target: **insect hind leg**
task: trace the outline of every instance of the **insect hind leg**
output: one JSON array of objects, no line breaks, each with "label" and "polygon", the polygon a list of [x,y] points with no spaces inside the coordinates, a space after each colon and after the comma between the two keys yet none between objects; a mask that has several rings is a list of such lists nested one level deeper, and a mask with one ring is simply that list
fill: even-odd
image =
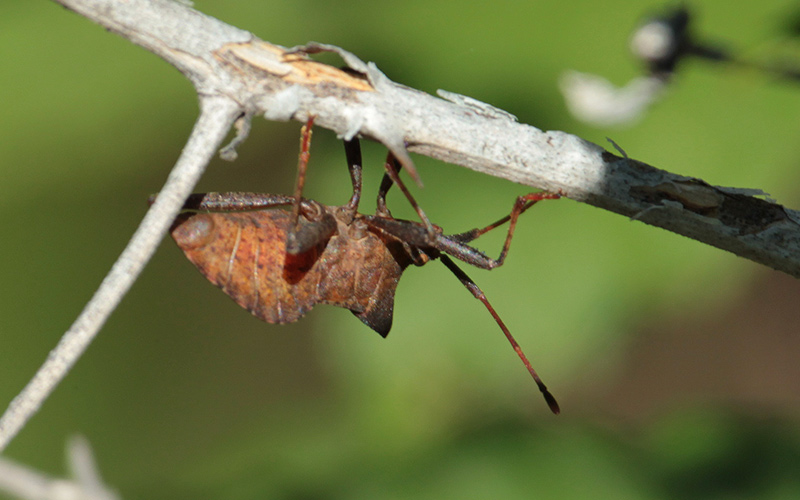
[{"label": "insect hind leg", "polygon": [[[468,256],[474,253],[481,262],[477,264],[471,260],[465,259],[446,248],[439,248],[455,257],[482,268],[491,269],[502,265],[508,253],[519,216],[538,202],[544,200],[561,198],[559,194],[547,192],[538,192],[520,196],[516,199],[510,214],[483,228],[477,228],[466,232],[440,237],[452,246],[455,251],[459,248],[464,249]],[[485,256],[485,260],[479,259],[482,254],[466,244],[476,239],[482,235],[506,223],[510,222],[508,231],[499,257],[495,260]]]},{"label": "insect hind leg", "polygon": [[441,255],[441,260],[445,265],[473,295],[477,299],[482,302],[504,334],[514,350],[534,380],[543,396],[551,411],[555,414],[560,414],[560,408],[555,398],[549,391],[539,376],[515,339],[488,300],[484,293],[466,273],[461,269],[446,255]]}]

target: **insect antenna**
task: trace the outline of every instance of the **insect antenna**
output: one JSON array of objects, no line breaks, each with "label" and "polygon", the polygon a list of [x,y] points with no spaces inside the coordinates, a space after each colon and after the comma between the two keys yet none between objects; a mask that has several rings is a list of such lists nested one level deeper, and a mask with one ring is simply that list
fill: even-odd
[{"label": "insect antenna", "polygon": [[504,323],[491,305],[483,292],[467,274],[461,269],[447,255],[441,254],[440,259],[445,265],[473,295],[476,298],[482,302],[494,319],[533,378],[553,414],[560,414],[560,408],[555,398],[549,391],[512,335]]}]

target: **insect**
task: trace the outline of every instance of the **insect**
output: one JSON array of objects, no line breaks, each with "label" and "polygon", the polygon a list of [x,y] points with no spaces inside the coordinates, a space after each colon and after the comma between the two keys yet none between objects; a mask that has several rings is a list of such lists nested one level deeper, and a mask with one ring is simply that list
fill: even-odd
[{"label": "insect", "polygon": [[[379,190],[376,215],[365,215],[358,212],[361,189],[361,167],[360,148],[355,140],[344,143],[354,191],[350,201],[344,206],[327,206],[313,200],[282,195],[250,193],[204,193],[190,195],[171,229],[171,235],[183,252],[205,277],[255,316],[270,323],[288,323],[296,321],[317,304],[328,304],[348,309],[365,324],[385,338],[392,326],[395,291],[403,271],[411,265],[420,266],[438,258],[487,309],[503,332],[537,384],[552,412],[558,414],[559,407],[510,332],[478,286],[449,256],[483,269],[490,269],[503,265],[519,215],[541,200],[559,198],[556,194],[543,192],[520,196],[515,202],[511,213],[486,227],[446,236],[438,226],[398,219],[391,216],[385,201],[389,188],[398,181],[399,163],[389,154],[386,167],[395,175],[385,174]],[[507,221],[509,228],[500,256],[493,259],[467,244]],[[308,160],[309,127],[304,127],[300,163]]]}]

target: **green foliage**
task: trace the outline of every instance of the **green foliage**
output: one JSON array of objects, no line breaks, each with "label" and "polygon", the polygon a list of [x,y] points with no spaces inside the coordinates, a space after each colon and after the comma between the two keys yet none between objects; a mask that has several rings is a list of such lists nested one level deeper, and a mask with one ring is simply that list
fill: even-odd
[{"label": "green foliage", "polygon": [[[63,442],[72,432],[88,435],[105,477],[126,498],[319,498],[323,499],[436,498],[795,498],[800,494],[797,421],[775,406],[764,419],[752,399],[735,410],[711,393],[664,394],[655,406],[641,410],[620,381],[647,329],[686,317],[723,314],[764,269],[676,235],[566,200],[541,203],[523,217],[505,267],[490,272],[470,270],[561,402],[565,414],[553,418],[488,314],[440,264],[409,270],[399,288],[393,333],[384,341],[346,311],[322,306],[296,324],[281,327],[258,322],[209,285],[168,241],[84,358],[9,449],[10,457],[62,475]],[[0,53],[5,61],[0,200],[5,218],[0,246],[4,284],[0,289],[0,400],[9,401],[20,390],[95,289],[145,211],[147,195],[157,191],[181,149],[198,110],[189,84],[163,61],[49,2],[8,2],[0,8]],[[597,130],[575,122],[567,114],[555,82],[568,68],[601,74],[620,84],[639,72],[627,54],[627,37],[642,13],[642,2],[610,2],[393,2],[195,2],[198,9],[286,47],[311,40],[337,44],[376,64],[394,80],[432,93],[438,88],[469,95],[505,109],[538,128],[564,130],[603,145],[610,135],[629,155],[668,170],[728,186],[761,188],[788,206],[798,206],[797,87],[752,73],[691,63],[668,94],[634,129]],[[452,233],[485,224],[506,213],[525,187],[416,157],[426,187],[417,197],[433,221]],[[258,123],[235,164],[215,161],[198,190],[289,192],[294,177],[299,124]],[[765,58],[776,45],[769,42],[790,3],[774,1],[742,4],[708,0],[697,4],[698,29]],[[307,196],[340,205],[350,195],[343,152],[331,132],[315,130]],[[372,211],[384,150],[367,143],[364,211]],[[503,237],[490,235],[478,245],[492,255],[499,253]],[[413,217],[395,191],[388,201],[399,216]],[[708,357],[709,369],[739,377],[743,376]],[[606,401],[627,401],[622,412]]]}]

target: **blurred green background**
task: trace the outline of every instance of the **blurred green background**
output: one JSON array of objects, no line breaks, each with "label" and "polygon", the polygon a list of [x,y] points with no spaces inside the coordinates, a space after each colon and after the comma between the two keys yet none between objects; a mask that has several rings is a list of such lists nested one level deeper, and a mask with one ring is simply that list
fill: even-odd
[{"label": "blurred green background", "polygon": [[[800,498],[800,286],[795,279],[671,233],[567,200],[542,203],[524,216],[505,266],[492,272],[470,270],[562,405],[562,416],[551,416],[530,379],[487,313],[439,263],[409,270],[398,289],[393,332],[384,341],[345,310],[323,305],[292,326],[269,325],[252,318],[197,273],[168,240],[78,365],[8,449],[7,456],[52,474],[65,475],[63,443],[76,432],[89,437],[104,477],[126,499],[632,498]],[[800,208],[799,86],[741,70],[689,62],[665,97],[635,128],[597,130],[568,116],[556,80],[567,69],[597,73],[621,85],[640,72],[626,48],[635,23],[662,5],[636,1],[500,2],[196,1],[196,9],[288,47],[311,40],[337,44],[378,65],[391,79],[433,94],[438,87],[489,102],[542,129],[565,130],[606,147],[610,136],[634,158],[715,184],[763,189],[786,206]],[[23,387],[92,294],[147,209],[145,198],[159,189],[183,146],[198,111],[191,84],[162,60],[51,2],[6,1],[0,4],[3,109],[0,138],[0,272],[0,400],[4,406]],[[414,193],[433,221],[453,233],[487,223],[508,212],[515,197],[528,188],[416,156],[426,187]],[[798,9],[797,1],[693,1],[697,32],[729,43],[753,59],[800,58],[799,46],[780,32]],[[215,160],[197,190],[289,193],[294,180],[300,124],[257,121],[235,164]],[[332,205],[345,203],[350,191],[342,147],[330,131],[316,129],[306,195]],[[364,211],[372,211],[384,149],[367,143]],[[496,256],[503,235],[488,236],[479,246]],[[389,201],[397,216],[412,216],[395,191]]]}]

